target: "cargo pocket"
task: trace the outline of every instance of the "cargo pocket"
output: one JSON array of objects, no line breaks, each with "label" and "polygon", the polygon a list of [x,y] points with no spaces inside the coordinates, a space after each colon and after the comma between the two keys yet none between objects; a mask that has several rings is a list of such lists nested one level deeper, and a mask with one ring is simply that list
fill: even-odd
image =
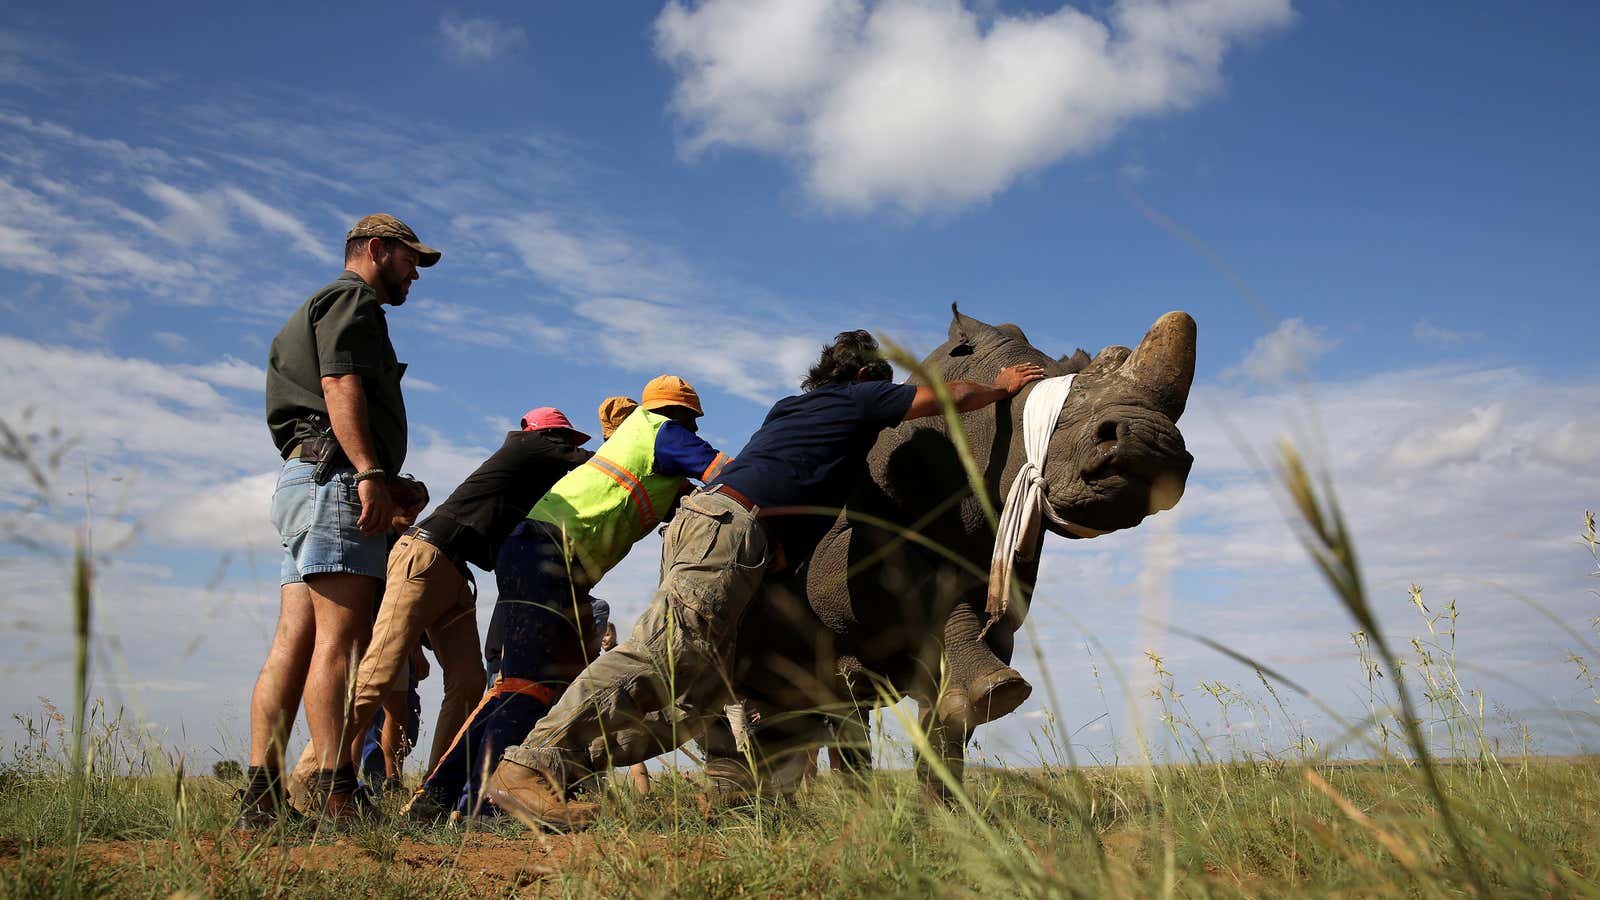
[{"label": "cargo pocket", "polygon": [[724,525],[721,514],[704,511],[685,503],[681,508],[667,536],[668,546],[663,548],[667,556],[666,567],[669,572],[687,566],[698,566],[706,560],[716,543],[720,530]]}]

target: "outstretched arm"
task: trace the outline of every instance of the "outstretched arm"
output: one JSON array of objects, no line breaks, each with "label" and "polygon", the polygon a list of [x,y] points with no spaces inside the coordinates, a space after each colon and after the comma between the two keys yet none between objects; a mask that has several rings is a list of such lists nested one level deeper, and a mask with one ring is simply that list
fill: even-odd
[{"label": "outstretched arm", "polygon": [[[946,389],[958,412],[967,412],[983,408],[1018,393],[1024,386],[1044,378],[1044,369],[1036,364],[1022,364],[1002,369],[992,386],[968,381],[954,381],[946,383]],[[943,409],[934,388],[920,385],[904,417],[904,421],[941,414]]]}]

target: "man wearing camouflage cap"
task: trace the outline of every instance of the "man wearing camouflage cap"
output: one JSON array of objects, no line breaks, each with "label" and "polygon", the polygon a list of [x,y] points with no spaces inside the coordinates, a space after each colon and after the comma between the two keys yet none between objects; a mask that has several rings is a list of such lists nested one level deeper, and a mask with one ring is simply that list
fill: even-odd
[{"label": "man wearing camouflage cap", "polygon": [[406,455],[407,425],[400,381],[406,367],[395,358],[383,307],[403,305],[419,268],[433,266],[441,256],[395,216],[376,214],[362,218],[346,235],[344,272],[301,305],[271,343],[265,396],[268,427],[284,461],[270,509],[285,551],[281,568],[281,608],[275,636],[252,695],[250,780],[241,797],[240,825],[265,825],[285,810],[281,772],[284,744],[303,691],[311,738],[321,757],[313,787],[319,809],[339,819],[360,811],[350,753],[353,735],[343,733],[347,675],[370,635],[373,606],[386,574],[386,533],[397,519],[412,519],[426,503],[426,494],[397,477]]}]

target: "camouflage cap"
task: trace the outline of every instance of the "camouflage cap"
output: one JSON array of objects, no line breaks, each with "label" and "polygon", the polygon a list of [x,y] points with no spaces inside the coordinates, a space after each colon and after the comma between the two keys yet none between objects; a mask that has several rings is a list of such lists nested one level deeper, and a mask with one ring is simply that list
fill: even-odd
[{"label": "camouflage cap", "polygon": [[393,215],[379,213],[366,216],[359,220],[347,233],[346,241],[356,238],[367,237],[392,238],[410,247],[418,253],[418,267],[428,267],[437,263],[442,256],[441,252],[422,243],[413,230]]}]

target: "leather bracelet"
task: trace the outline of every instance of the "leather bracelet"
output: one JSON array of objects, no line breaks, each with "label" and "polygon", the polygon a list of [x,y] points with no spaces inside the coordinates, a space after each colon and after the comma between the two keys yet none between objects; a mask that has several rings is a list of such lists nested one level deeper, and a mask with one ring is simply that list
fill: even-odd
[{"label": "leather bracelet", "polygon": [[358,484],[365,480],[373,478],[383,478],[386,474],[383,469],[373,468],[356,473],[353,477],[353,481]]}]

